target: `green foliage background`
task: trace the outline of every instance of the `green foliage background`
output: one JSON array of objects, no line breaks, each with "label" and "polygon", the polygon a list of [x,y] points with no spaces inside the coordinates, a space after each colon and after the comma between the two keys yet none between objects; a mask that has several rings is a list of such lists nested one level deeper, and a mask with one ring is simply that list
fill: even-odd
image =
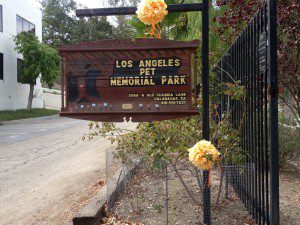
[{"label": "green foliage background", "polygon": [[34,33],[22,33],[18,35],[14,38],[16,46],[15,50],[19,53],[23,55],[22,70],[21,82],[24,83],[34,84],[37,78],[40,76],[43,83],[47,84],[49,87],[53,87],[54,82],[60,71],[60,59],[57,51],[43,43],[39,42],[38,38],[36,37]]},{"label": "green foliage background", "polygon": [[116,32],[117,29],[108,22],[106,17],[81,18],[77,18],[75,14],[76,9],[84,7],[77,4],[75,0],[42,0],[43,22],[43,41],[48,45],[55,48],[62,44],[73,44],[81,42],[92,41],[103,39],[113,38],[117,37]]},{"label": "green foliage background", "polygon": [[23,83],[29,84],[30,86],[27,109],[31,111],[34,90],[34,86],[37,78],[40,77],[42,82],[50,87],[54,86],[54,82],[58,76],[60,72],[60,58],[57,51],[45,44],[40,42],[33,32],[27,32],[18,34],[14,39],[16,45],[15,50],[19,53],[23,55],[23,59],[22,64],[20,81]]}]

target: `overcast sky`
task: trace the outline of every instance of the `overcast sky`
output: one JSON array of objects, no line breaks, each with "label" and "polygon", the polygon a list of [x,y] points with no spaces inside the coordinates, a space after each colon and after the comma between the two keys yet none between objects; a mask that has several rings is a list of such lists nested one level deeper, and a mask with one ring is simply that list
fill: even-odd
[{"label": "overcast sky", "polygon": [[95,8],[104,7],[106,1],[104,0],[76,0],[77,3],[87,7],[90,8]]},{"label": "overcast sky", "polygon": [[[74,0],[79,4],[83,4],[81,5],[85,6],[89,8],[95,8],[104,7],[105,5],[106,0]],[[35,4],[40,4],[37,2],[41,2],[38,0],[30,0],[31,2]]]}]

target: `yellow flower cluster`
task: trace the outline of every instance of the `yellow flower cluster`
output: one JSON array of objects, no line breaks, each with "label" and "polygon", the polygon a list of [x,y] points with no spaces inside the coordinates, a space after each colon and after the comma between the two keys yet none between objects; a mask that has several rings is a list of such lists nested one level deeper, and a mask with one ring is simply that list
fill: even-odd
[{"label": "yellow flower cluster", "polygon": [[142,2],[138,5],[138,9],[136,12],[137,15],[140,20],[145,24],[154,26],[158,23],[161,22],[168,13],[167,8],[167,6],[164,0],[142,0]]},{"label": "yellow flower cluster", "polygon": [[191,148],[187,151],[189,151],[189,160],[197,167],[204,170],[208,170],[212,168],[213,168],[214,164],[220,159],[220,153],[210,141],[202,140],[196,144]]}]

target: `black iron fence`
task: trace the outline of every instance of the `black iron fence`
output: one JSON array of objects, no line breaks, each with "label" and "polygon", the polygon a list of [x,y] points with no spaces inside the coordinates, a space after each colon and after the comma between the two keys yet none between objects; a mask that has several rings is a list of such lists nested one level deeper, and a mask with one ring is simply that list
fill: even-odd
[{"label": "black iron fence", "polygon": [[[276,114],[277,106],[277,73],[271,70],[277,67],[277,61],[271,59],[278,56],[270,54],[275,46],[272,43],[274,37],[270,35],[270,31],[274,32],[274,24],[270,23],[270,10],[274,10],[273,6],[263,5],[258,12],[252,19],[236,41],[230,48],[213,70],[221,82],[227,82],[240,81],[241,85],[245,87],[246,91],[246,98],[244,101],[238,100],[234,100],[227,96],[222,97],[219,110],[221,115],[225,112],[231,111],[231,123],[236,128],[241,127],[241,144],[244,158],[242,163],[231,163],[224,165],[226,178],[255,220],[257,224],[279,224],[278,208],[278,139]],[[271,166],[269,162],[273,162]]]}]

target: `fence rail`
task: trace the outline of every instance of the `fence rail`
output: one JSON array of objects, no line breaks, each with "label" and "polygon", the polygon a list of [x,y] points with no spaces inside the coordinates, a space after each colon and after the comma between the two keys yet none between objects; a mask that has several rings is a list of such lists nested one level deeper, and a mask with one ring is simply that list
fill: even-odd
[{"label": "fence rail", "polygon": [[[270,95],[270,90],[277,86],[277,80],[271,85],[270,81],[277,75],[270,72],[271,62],[270,57],[276,57],[278,56],[268,54],[269,43],[271,39],[269,25],[270,12],[268,12],[268,7],[267,3],[260,8],[258,12],[252,19],[236,41],[230,48],[213,70],[216,74],[220,82],[227,82],[240,81],[246,90],[246,98],[244,102],[227,97],[222,97],[219,116],[228,111],[231,111],[231,123],[236,128],[241,126],[241,146],[243,150],[244,162],[239,164],[229,163],[229,165],[223,165],[227,168],[225,174],[227,179],[246,207],[255,220],[257,224],[279,224],[279,217],[273,213],[279,212],[278,199],[271,201],[270,196],[278,196],[278,190],[276,186],[278,180],[278,164],[273,164],[270,168],[270,162],[274,156],[276,161],[276,150],[278,153],[278,140],[272,140],[270,136],[276,137],[277,127],[276,115],[269,114],[278,106],[269,102],[276,103],[277,99],[271,99],[278,97]],[[276,181],[270,184],[270,176]],[[270,149],[271,144],[274,149]]]}]

